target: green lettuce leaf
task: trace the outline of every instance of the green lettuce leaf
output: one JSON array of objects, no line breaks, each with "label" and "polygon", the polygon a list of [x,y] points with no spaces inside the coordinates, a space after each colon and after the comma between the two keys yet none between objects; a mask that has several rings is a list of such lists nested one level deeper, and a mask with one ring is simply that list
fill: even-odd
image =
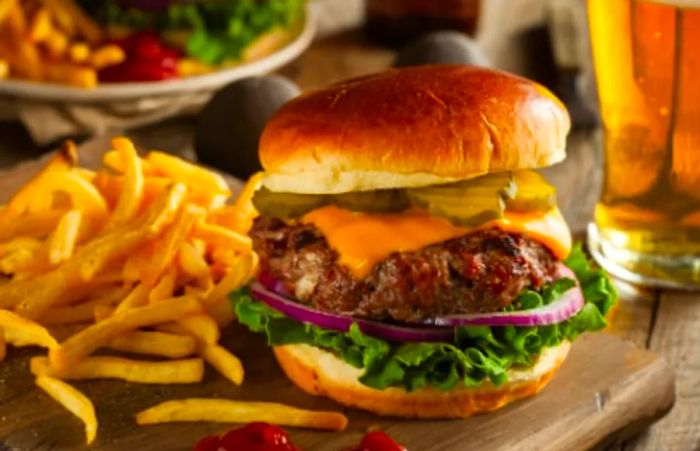
[{"label": "green lettuce leaf", "polygon": [[[402,387],[411,391],[428,385],[447,391],[460,382],[468,386],[477,386],[487,379],[497,386],[507,381],[507,370],[514,365],[530,366],[544,348],[555,346],[566,340],[574,340],[580,333],[603,329],[606,325],[605,316],[616,300],[616,293],[605,272],[591,267],[580,245],[576,245],[564,263],[575,273],[585,298],[584,307],[577,315],[561,323],[546,326],[526,327],[503,326],[499,327],[481,326],[456,327],[453,343],[393,343],[365,335],[355,323],[347,332],[327,330],[314,325],[297,322],[264,304],[253,299],[247,287],[231,293],[231,298],[240,323],[248,327],[251,331],[265,334],[270,345],[298,344],[302,343],[316,346],[334,353],[352,366],[365,369],[359,381],[373,388]],[[510,309],[530,309],[550,303],[576,283],[570,279],[561,279],[543,287],[538,291],[527,290],[520,294]]]},{"label": "green lettuce leaf", "polygon": [[186,30],[190,32],[186,40],[184,51],[190,56],[209,64],[218,64],[222,62],[239,60],[245,48],[259,36],[276,27],[290,28],[302,18],[306,0],[239,0],[233,1],[201,0],[194,2],[172,3],[164,13],[123,7],[118,1],[112,0],[100,2],[82,0],[81,5],[101,23],[122,26],[137,30],[145,29],[166,30]]}]

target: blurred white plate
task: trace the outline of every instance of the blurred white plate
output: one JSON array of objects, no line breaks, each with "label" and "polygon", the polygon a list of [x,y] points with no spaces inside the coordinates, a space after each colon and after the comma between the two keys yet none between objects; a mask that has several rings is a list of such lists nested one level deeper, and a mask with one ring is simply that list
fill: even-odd
[{"label": "blurred white plate", "polygon": [[201,91],[211,91],[238,79],[270,72],[293,60],[310,45],[316,30],[316,9],[308,4],[303,27],[289,44],[266,57],[236,66],[215,71],[209,74],[168,81],[117,83],[102,84],[92,89],[87,89],[55,84],[40,83],[16,79],[0,80],[0,93],[16,97],[47,101],[68,102],[107,102],[140,98]]}]

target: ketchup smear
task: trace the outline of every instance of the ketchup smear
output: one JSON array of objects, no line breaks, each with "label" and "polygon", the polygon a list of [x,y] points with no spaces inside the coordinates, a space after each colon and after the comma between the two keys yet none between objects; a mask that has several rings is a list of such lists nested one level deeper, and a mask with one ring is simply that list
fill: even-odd
[{"label": "ketchup smear", "polygon": [[164,44],[156,33],[149,31],[144,31],[119,39],[115,39],[110,43],[121,47],[127,57],[122,63],[107,67],[99,71],[98,75],[100,82],[122,82],[155,81],[178,78],[177,63],[181,56],[177,50]]},{"label": "ketchup smear", "polygon": [[236,451],[240,450],[251,451],[302,451],[291,443],[287,434],[283,429],[278,426],[262,422],[253,422],[243,427],[229,431],[223,435],[219,436],[209,436],[199,441],[195,447],[195,451]]},{"label": "ketchup smear", "polygon": [[[220,436],[207,436],[198,442],[194,451],[302,451],[300,448],[291,443],[286,432],[278,426],[262,422],[254,422],[237,429],[232,430]],[[359,445],[345,451],[407,451],[407,449],[393,441],[388,435],[381,431],[374,431],[366,434]]]},{"label": "ketchup smear", "polygon": [[385,433],[381,431],[373,431],[366,434],[363,438],[359,446],[347,451],[407,451],[407,449],[401,445],[398,444]]}]

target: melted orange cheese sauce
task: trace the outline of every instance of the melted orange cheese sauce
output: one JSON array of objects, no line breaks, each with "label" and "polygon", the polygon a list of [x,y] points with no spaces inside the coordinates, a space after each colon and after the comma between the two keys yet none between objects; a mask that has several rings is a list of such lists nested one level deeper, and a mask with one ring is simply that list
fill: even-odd
[{"label": "melted orange cheese sauce", "polygon": [[453,225],[446,219],[429,216],[426,212],[417,209],[395,214],[356,213],[330,205],[311,211],[302,218],[302,223],[312,223],[321,230],[328,242],[339,254],[339,263],[345,265],[359,278],[366,276],[374,265],[394,252],[407,252],[414,251],[426,246],[461,236],[475,230],[496,227],[508,232],[521,233],[538,241],[550,248],[557,258],[564,259],[571,249],[571,234],[557,207],[545,213],[518,213],[506,212],[504,218],[487,222],[476,228],[467,228]]}]

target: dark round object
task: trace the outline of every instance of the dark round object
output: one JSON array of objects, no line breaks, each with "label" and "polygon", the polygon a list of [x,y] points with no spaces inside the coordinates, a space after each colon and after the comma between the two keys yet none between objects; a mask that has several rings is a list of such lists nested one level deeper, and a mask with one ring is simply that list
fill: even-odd
[{"label": "dark round object", "polygon": [[412,41],[401,49],[393,66],[400,67],[433,64],[463,64],[489,67],[490,63],[474,40],[462,33],[454,31],[439,31],[426,34]]},{"label": "dark round object", "polygon": [[284,76],[268,76],[247,78],[231,83],[216,93],[200,114],[197,123],[194,139],[195,150],[199,161],[213,167],[218,168],[240,178],[246,178],[261,168],[258,156],[258,141],[266,122],[280,106],[300,93],[299,87]]}]

